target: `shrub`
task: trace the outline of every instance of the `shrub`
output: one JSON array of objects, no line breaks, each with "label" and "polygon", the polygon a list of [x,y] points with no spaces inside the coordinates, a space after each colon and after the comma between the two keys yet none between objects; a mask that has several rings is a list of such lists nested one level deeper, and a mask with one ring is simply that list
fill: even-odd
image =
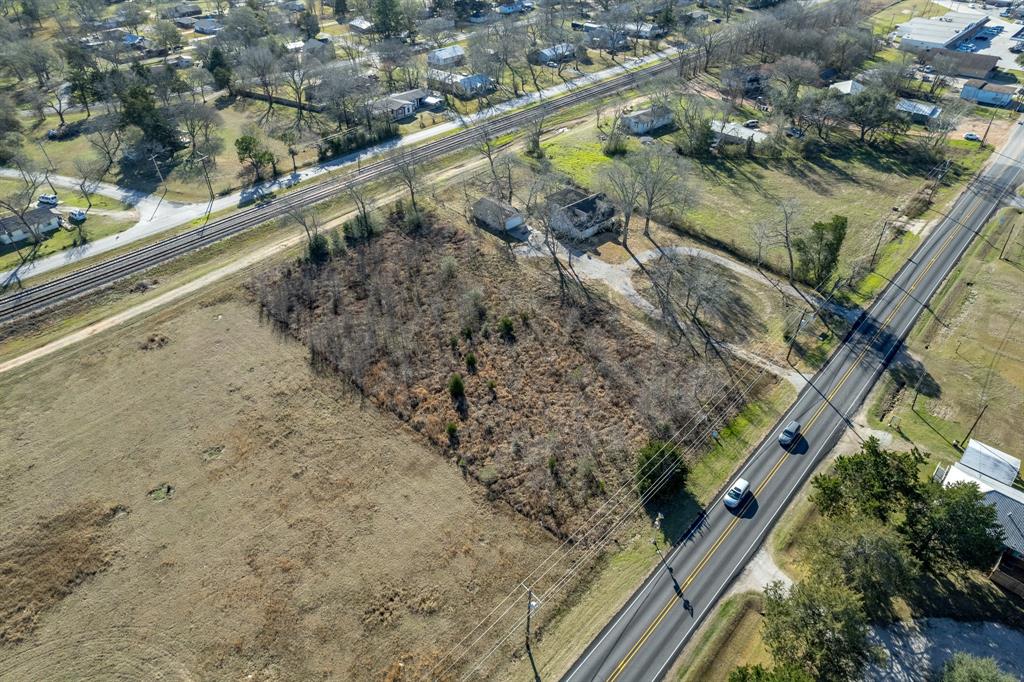
[{"label": "shrub", "polygon": [[344,255],[347,249],[345,242],[337,228],[330,231],[330,248],[332,257],[338,257]]},{"label": "shrub", "polygon": [[463,379],[461,375],[455,372],[450,378],[448,384],[448,391],[453,400],[461,400],[465,395],[465,387]]},{"label": "shrub", "polygon": [[446,255],[441,260],[439,269],[442,280],[446,282],[450,282],[456,278],[458,268],[458,264],[455,258],[450,255]]},{"label": "shrub", "polygon": [[448,422],[445,431],[450,444],[454,444],[457,440],[458,436],[458,426],[453,422]]},{"label": "shrub", "polygon": [[637,458],[637,467],[635,475],[640,495],[645,495],[656,486],[660,486],[656,495],[666,495],[676,492],[684,486],[688,475],[688,469],[678,446],[670,442],[659,440],[651,440],[639,452]]},{"label": "shrub", "polygon": [[500,319],[498,327],[499,333],[502,338],[507,341],[514,339],[514,325],[512,320],[509,317],[505,316]]},{"label": "shrub", "polygon": [[309,241],[307,248],[307,258],[309,262],[318,265],[325,263],[330,259],[331,253],[327,238],[322,234],[315,234]]},{"label": "shrub", "polygon": [[477,359],[474,353],[471,352],[466,355],[465,360],[466,365],[467,369],[470,373],[474,373],[477,368]]}]

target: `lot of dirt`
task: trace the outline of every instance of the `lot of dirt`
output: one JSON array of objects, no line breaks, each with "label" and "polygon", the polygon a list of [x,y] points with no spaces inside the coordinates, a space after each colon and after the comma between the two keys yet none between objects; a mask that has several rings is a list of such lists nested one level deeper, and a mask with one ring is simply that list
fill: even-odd
[{"label": "lot of dirt", "polygon": [[341,386],[336,377],[312,373],[305,348],[259,323],[255,308],[236,293],[184,303],[0,376],[0,632],[0,680],[168,679],[337,680],[410,679],[428,675],[433,661],[512,589],[511,576],[523,576],[556,546],[550,535],[504,506],[490,501],[417,435]]}]

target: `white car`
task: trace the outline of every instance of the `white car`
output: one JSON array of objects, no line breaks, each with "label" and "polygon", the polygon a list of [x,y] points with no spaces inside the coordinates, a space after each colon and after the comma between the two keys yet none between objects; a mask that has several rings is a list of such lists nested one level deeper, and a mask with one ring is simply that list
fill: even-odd
[{"label": "white car", "polygon": [[975,141],[980,142],[982,138],[975,133],[969,132],[964,134],[964,139],[970,141]]},{"label": "white car", "polygon": [[750,486],[749,482],[742,478],[738,478],[726,494],[724,498],[724,502],[725,506],[731,509],[739,507],[749,492]]},{"label": "white car", "polygon": [[54,206],[58,206],[58,198],[56,194],[43,194],[38,197],[38,204],[43,205]]},{"label": "white car", "polygon": [[87,218],[87,214],[84,210],[80,209],[76,209],[69,212],[68,216],[71,221],[75,223],[80,223],[84,222]]}]

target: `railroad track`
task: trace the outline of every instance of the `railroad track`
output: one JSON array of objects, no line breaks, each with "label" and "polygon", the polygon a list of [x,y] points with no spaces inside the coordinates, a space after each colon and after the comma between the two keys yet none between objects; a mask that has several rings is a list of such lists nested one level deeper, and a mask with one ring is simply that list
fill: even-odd
[{"label": "railroad track", "polygon": [[[35,313],[109,285],[190,252],[195,251],[284,215],[298,206],[308,206],[336,196],[347,189],[384,177],[396,171],[397,163],[394,157],[384,157],[360,168],[292,192],[270,203],[248,207],[233,214],[40,284],[0,298],[0,324]],[[470,147],[478,138],[482,127],[490,137],[512,132],[531,122],[591,99],[634,87],[645,81],[674,69],[696,58],[695,52],[687,51],[667,60],[634,70],[588,86],[582,86],[560,97],[468,126],[455,134],[414,147],[404,154],[402,162],[421,163]]]}]

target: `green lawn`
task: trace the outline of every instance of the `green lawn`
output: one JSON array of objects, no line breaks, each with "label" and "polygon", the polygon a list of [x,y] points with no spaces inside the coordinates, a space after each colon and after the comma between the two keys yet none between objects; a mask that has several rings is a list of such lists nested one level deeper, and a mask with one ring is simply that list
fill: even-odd
[{"label": "green lawn", "polygon": [[[85,223],[87,239],[94,240],[123,231],[134,224],[134,220],[125,221],[103,216],[91,215]],[[77,234],[77,230],[58,229],[40,244],[34,253],[34,258],[40,258],[73,247]],[[22,261],[13,245],[0,245],[0,270],[6,270],[15,267]],[[29,250],[27,246],[22,245],[22,252],[27,254]]]},{"label": "green lawn", "polygon": [[[1024,249],[1024,215],[1014,209],[1004,209],[990,222],[931,306],[935,315],[926,315],[915,327],[907,341],[910,352],[923,363],[924,377],[916,404],[913,400],[921,367],[915,368],[903,390],[891,379],[880,392],[870,413],[874,427],[891,429],[905,445],[915,445],[932,456],[928,468],[960,458],[952,443],[962,440],[985,405],[985,411],[972,436],[1013,453],[1020,448],[1019,418],[1024,412],[1024,321],[1020,303],[1024,298]],[[998,257],[1005,243],[1007,261]]]}]

